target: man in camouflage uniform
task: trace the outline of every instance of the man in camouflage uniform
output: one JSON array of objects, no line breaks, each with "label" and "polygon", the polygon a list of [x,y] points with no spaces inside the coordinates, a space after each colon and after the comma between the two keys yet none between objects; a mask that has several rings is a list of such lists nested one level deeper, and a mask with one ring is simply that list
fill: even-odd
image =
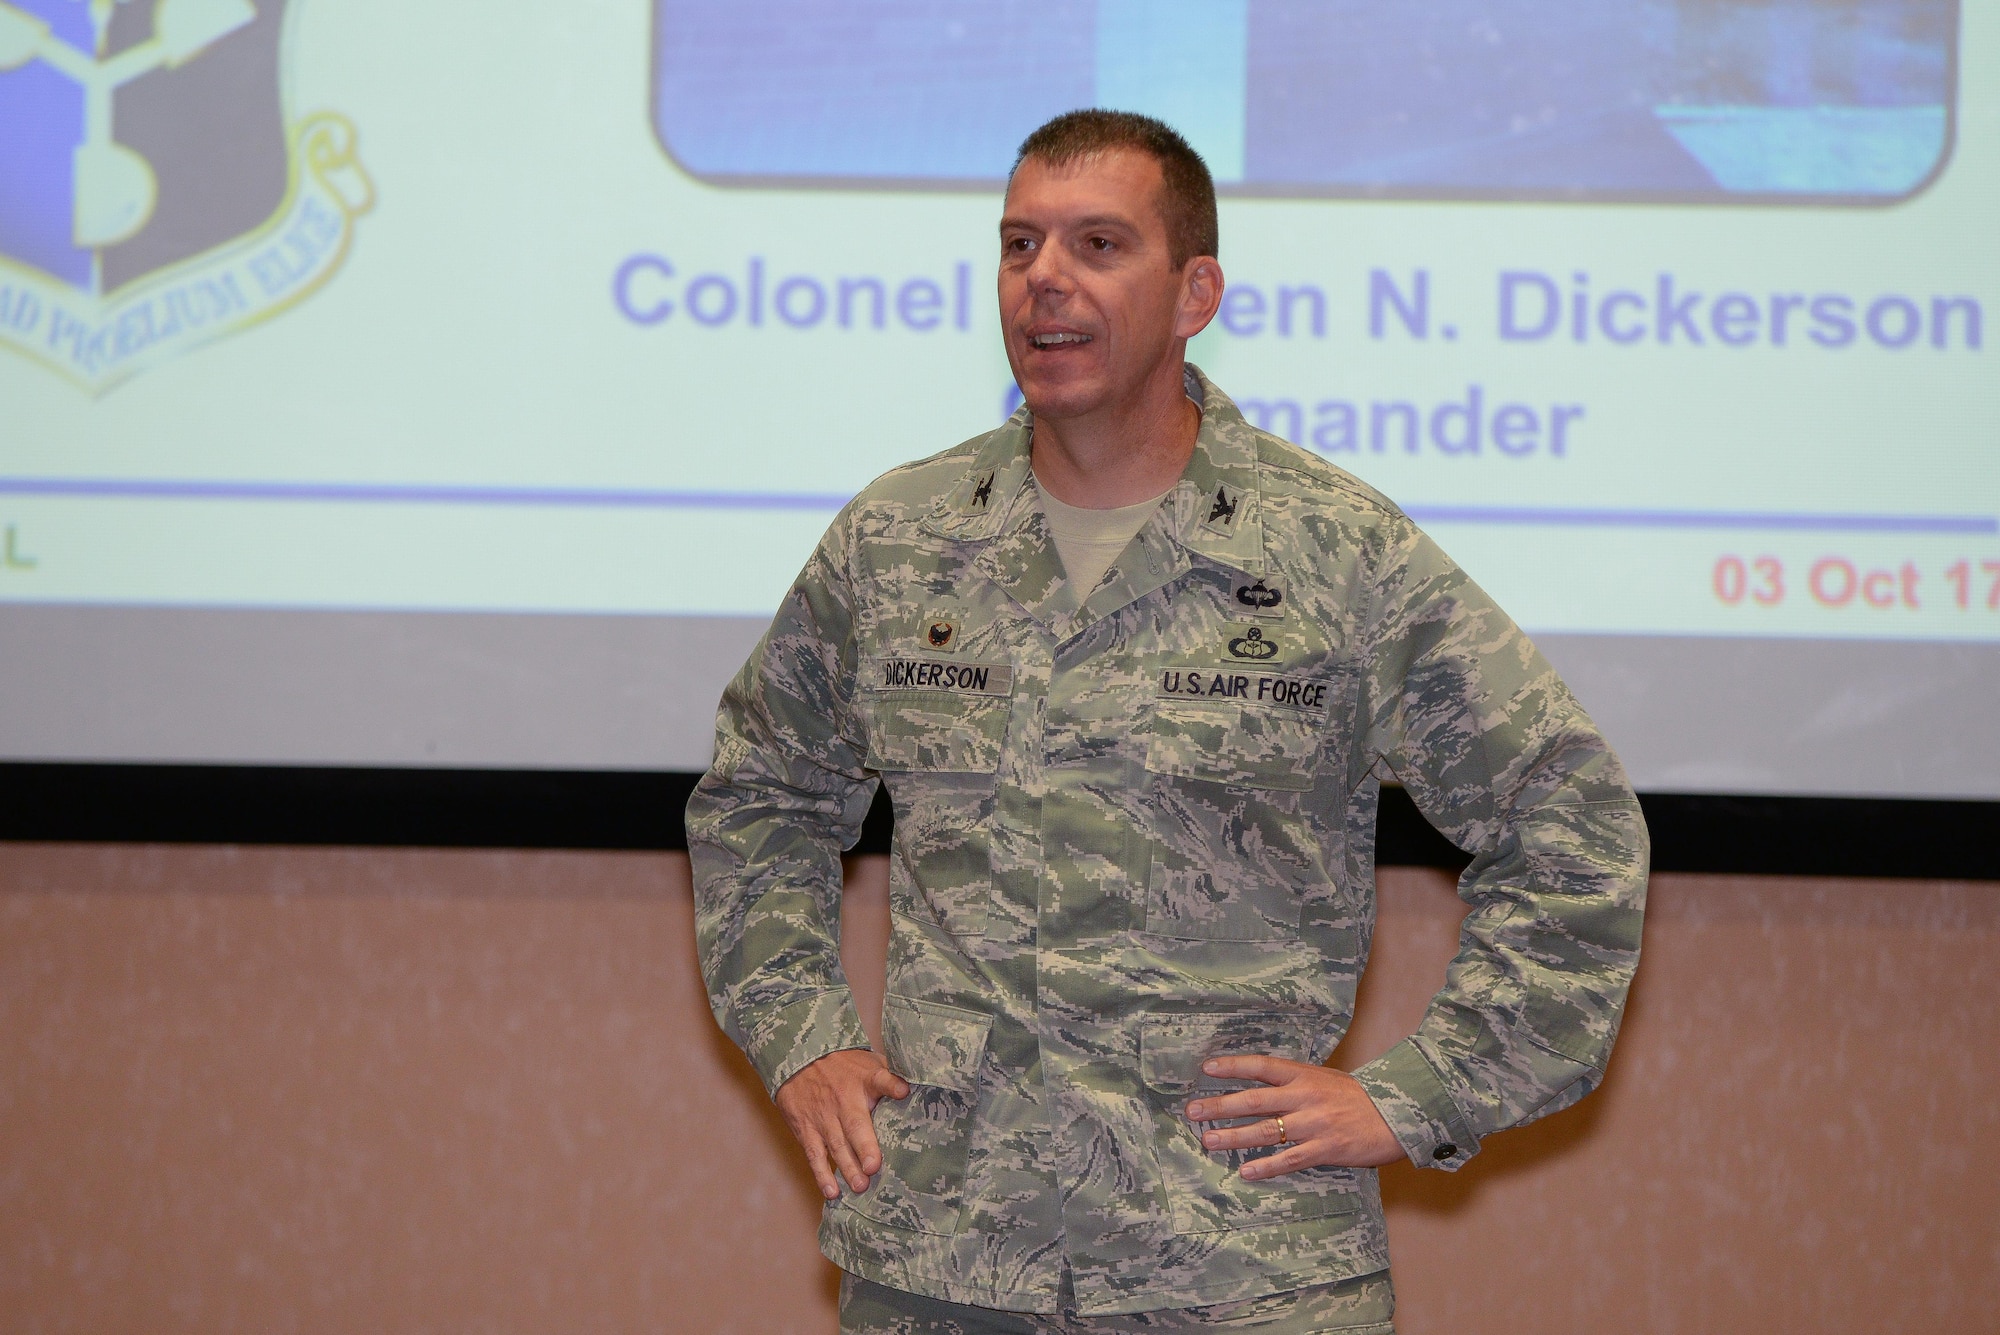
[{"label": "man in camouflage uniform", "polygon": [[[1254,1327],[1269,1333],[1389,1329],[1388,1253],[1374,1167],[1396,1158],[1455,1171],[1489,1134],[1573,1104],[1600,1082],[1637,960],[1647,860],[1644,824],[1618,761],[1546,661],[1500,610],[1389,501],[1336,467],[1252,426],[1181,354],[1220,303],[1212,189],[1197,157],[1156,121],[1093,111],[1060,118],[1024,144],[1002,225],[1001,313],[1025,405],[1001,428],[878,479],[835,520],[721,705],[715,760],[687,810],[703,966],[717,1016],[775,1094],[829,1198],[820,1240],[844,1271],[843,1329],[1016,1332]],[[1350,1076],[1322,1065],[1347,1029],[1374,922],[1373,847],[1379,777],[1390,772],[1473,861],[1460,884],[1470,908],[1457,957],[1417,1033]],[[878,780],[894,799],[893,920],[881,1059],[871,1053],[839,964],[840,852],[854,842]],[[1047,516],[1070,503],[1109,509],[1137,500],[1146,518],[1098,582],[1069,579]]]}]

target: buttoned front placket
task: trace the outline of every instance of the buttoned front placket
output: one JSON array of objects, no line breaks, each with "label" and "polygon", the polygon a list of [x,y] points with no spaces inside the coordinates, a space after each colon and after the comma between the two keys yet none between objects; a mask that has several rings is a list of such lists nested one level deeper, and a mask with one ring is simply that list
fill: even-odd
[{"label": "buttoned front placket", "polygon": [[1153,1249],[1163,1209],[1150,1114],[1138,1084],[1132,1013],[1145,1002],[1126,983],[1132,930],[1140,921],[1150,856],[1145,815],[1143,714],[1148,674],[1133,641],[1147,637],[1163,590],[1189,568],[1168,535],[1176,498],[1170,497],[1123,554],[1083,610],[1064,623],[1051,674],[1042,757],[1047,770],[1039,822],[1045,869],[1037,922],[1038,989],[1036,999],[1044,1088],[1053,1124],[1063,1206],[1064,1252],[1080,1302],[1105,1292],[1107,1277],[1130,1273]]},{"label": "buttoned front placket", "polygon": [[[972,564],[1010,628],[1016,694],[990,838],[995,903],[978,958],[1001,996],[991,1049],[1011,1079],[988,1117],[1031,1116],[1055,1211],[1036,1207],[993,1181],[971,1184],[962,1256],[978,1235],[1004,1231],[1017,1285],[1052,1294],[1066,1265],[1082,1310],[1104,1309],[1149,1283],[1171,1230],[1154,1148],[1153,1114],[1139,1072],[1136,1024],[1153,999],[1135,978],[1152,850],[1148,833],[1145,726],[1156,665],[1175,630],[1173,599],[1199,557],[1256,575],[1264,566],[1255,453],[1204,429],[1184,477],[1082,603],[1066,580],[1027,465],[1030,423],[1024,415],[981,455],[930,522],[935,532],[981,546]],[[983,1200],[1010,1199],[1017,1214],[988,1214]]]},{"label": "buttoned front placket", "polygon": [[1259,534],[1205,529],[1219,488],[1236,506],[1228,519],[1255,530],[1254,459],[1219,479],[1211,443],[1204,441],[1182,483],[1167,497],[1079,610],[1058,622],[1039,753],[1044,767],[1039,826],[1044,868],[1036,921],[1037,1011],[1042,1075],[1063,1199],[1063,1249],[1082,1308],[1115,1306],[1125,1293],[1150,1283],[1165,1238],[1168,1209],[1154,1152],[1155,1122],[1138,1067],[1137,1020],[1152,1004],[1133,932],[1143,927],[1151,849],[1144,721],[1163,640],[1173,638],[1175,596],[1192,568],[1191,549],[1227,544],[1262,556]]}]

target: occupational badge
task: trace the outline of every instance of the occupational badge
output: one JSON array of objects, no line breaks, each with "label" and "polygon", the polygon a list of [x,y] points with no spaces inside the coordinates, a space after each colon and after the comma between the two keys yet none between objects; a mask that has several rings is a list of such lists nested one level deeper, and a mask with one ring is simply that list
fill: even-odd
[{"label": "occupational badge", "polygon": [[1259,662],[1267,661],[1277,656],[1280,651],[1279,643],[1275,639],[1266,638],[1264,628],[1252,625],[1226,640],[1227,652],[1231,658],[1244,661]]}]

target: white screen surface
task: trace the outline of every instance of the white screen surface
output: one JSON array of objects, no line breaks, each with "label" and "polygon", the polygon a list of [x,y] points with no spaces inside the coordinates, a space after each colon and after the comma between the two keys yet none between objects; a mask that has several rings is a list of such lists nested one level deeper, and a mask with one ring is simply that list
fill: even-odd
[{"label": "white screen surface", "polygon": [[2000,386],[1991,364],[2000,201],[2000,21],[1984,6],[1633,1],[1586,20],[1553,3],[1440,4],[1414,17],[1376,5],[871,4],[831,34],[808,4],[387,5],[383,3],[15,0],[0,9],[0,612],[19,684],[0,711],[0,750],[15,757],[699,767],[712,700],[836,508],[878,472],[991,427],[1012,404],[992,303],[998,185],[1010,145],[1048,113],[1095,101],[1159,113],[1184,126],[1220,177],[1227,305],[1190,355],[1255,418],[1403,503],[1552,652],[1647,787],[2000,797],[1990,733],[2000,709]]}]

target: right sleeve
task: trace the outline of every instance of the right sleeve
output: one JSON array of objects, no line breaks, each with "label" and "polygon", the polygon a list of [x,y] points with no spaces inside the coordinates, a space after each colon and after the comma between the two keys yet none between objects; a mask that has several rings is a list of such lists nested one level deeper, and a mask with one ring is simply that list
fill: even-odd
[{"label": "right sleeve", "polygon": [[836,1050],[869,1047],[840,964],[841,853],[857,841],[878,780],[864,768],[865,734],[854,707],[855,661],[853,592],[843,549],[844,514],[829,531],[788,593],[773,624],[725,692],[718,712],[715,759],[688,801],[686,827],[694,884],[698,951],[712,1009],[721,1027],[745,1051],[771,1094],[802,1067]]}]

